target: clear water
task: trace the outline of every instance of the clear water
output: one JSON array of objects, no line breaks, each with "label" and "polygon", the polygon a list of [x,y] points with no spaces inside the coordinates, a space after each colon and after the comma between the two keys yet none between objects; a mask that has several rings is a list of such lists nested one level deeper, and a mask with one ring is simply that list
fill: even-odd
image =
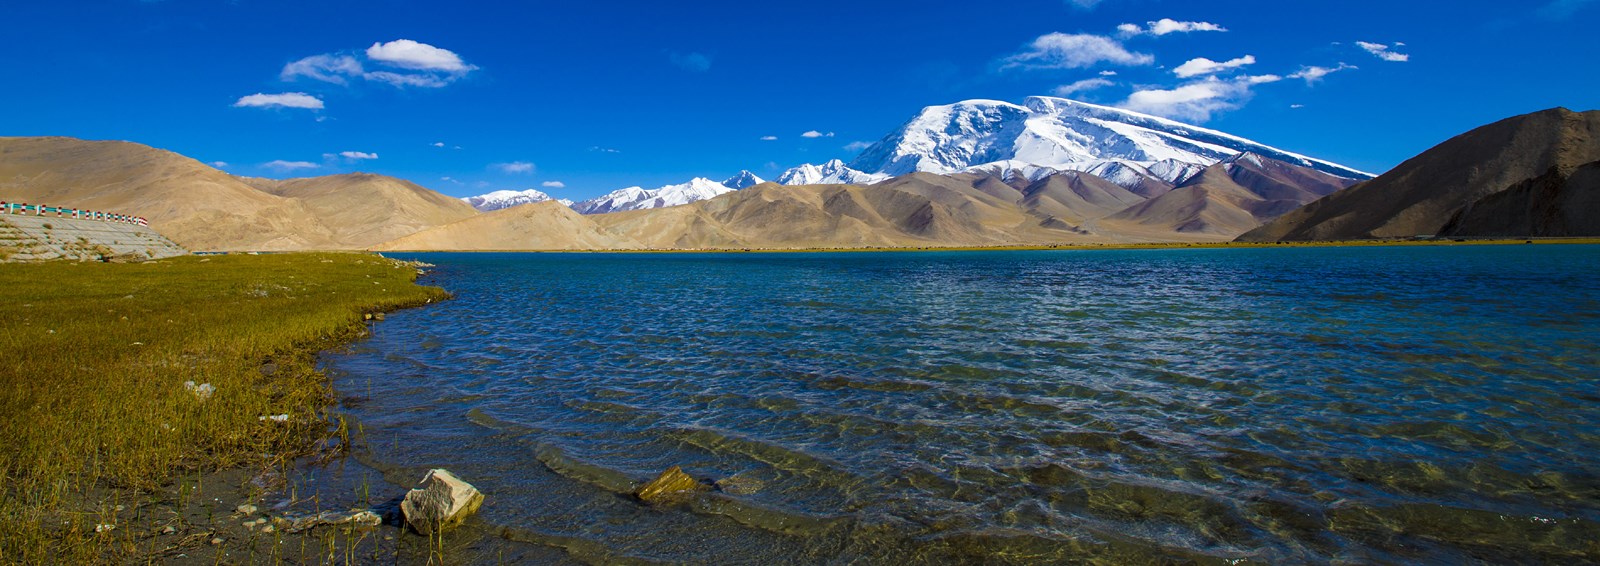
[{"label": "clear water", "polygon": [[[407,486],[430,467],[449,467],[490,494],[479,524],[509,538],[557,547],[583,561],[920,563],[1093,561],[1430,562],[1600,561],[1600,246],[1516,246],[833,254],[419,254],[404,256],[438,264],[424,282],[450,288],[456,300],[390,315],[369,340],[327,360],[364,431],[363,457]],[[647,506],[628,494],[673,464],[724,487],[679,505]]]}]

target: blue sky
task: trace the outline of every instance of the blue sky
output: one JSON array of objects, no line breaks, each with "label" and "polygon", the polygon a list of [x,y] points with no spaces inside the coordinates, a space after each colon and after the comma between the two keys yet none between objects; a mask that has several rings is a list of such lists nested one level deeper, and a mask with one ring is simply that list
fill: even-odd
[{"label": "blue sky", "polygon": [[703,176],[720,179],[746,168],[766,177],[800,163],[850,158],[927,106],[975,98],[1010,100],[1053,94],[1169,115],[1367,171],[1380,172],[1461,131],[1512,115],[1558,106],[1587,111],[1600,106],[1600,43],[1585,24],[1600,18],[1600,0],[1528,0],[1524,2],[1047,0],[979,3],[938,1],[672,2],[461,2],[226,0],[67,0],[56,2],[7,2],[0,10],[0,29],[7,45],[0,67],[0,135],[54,135],[134,141],[182,153],[242,175],[281,177],[368,171],[403,177],[456,197],[503,189],[541,188],[555,196],[582,200],[627,185],[657,186]]}]

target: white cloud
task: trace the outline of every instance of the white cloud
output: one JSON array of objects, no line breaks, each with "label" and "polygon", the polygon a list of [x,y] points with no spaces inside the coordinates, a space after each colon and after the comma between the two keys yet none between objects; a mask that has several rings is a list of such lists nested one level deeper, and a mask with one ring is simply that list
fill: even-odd
[{"label": "white cloud", "polygon": [[414,74],[385,71],[376,71],[363,74],[364,78],[374,81],[381,82],[398,87],[408,87],[439,88],[447,85],[456,78],[451,75],[438,75],[418,73]]},{"label": "white cloud", "polygon": [[767,135],[768,136],[763,136],[759,139],[763,141],[775,141],[779,139],[777,136]]},{"label": "white cloud", "polygon": [[449,182],[458,185],[464,184],[459,181],[449,176],[445,176],[440,178],[441,181]]},{"label": "white cloud", "polygon": [[477,68],[465,63],[458,55],[451,51],[408,39],[399,39],[385,43],[375,43],[365,51],[367,58],[392,66],[406,69],[463,74]]},{"label": "white cloud", "polygon": [[831,132],[824,133],[814,130],[810,130],[799,135],[803,138],[821,138],[826,137],[830,138],[835,136],[835,133]]},{"label": "white cloud", "polygon": [[675,65],[685,70],[696,72],[706,72],[711,68],[712,62],[709,56],[697,52],[685,53],[681,53],[673,52],[669,54],[669,60]]},{"label": "white cloud", "polygon": [[1162,36],[1173,33],[1210,32],[1227,32],[1228,30],[1217,24],[1208,22],[1186,21],[1178,21],[1166,18],[1154,21],[1148,21],[1142,28],[1139,24],[1125,23],[1117,26],[1118,32],[1125,37],[1144,35]]},{"label": "white cloud", "polygon": [[374,153],[355,151],[345,151],[338,154],[343,158],[351,160],[367,160],[378,159],[378,155]]},{"label": "white cloud", "polygon": [[313,162],[299,161],[275,160],[264,164],[263,167],[284,171],[289,171],[301,169],[313,169],[321,166]]},{"label": "white cloud", "polygon": [[491,165],[491,167],[505,173],[512,174],[530,174],[534,172],[536,168],[533,163],[520,161],[505,163],[498,163]]},{"label": "white cloud", "polygon": [[1059,86],[1052,91],[1057,96],[1069,96],[1076,93],[1112,86],[1115,82],[1102,78],[1090,78]]},{"label": "white cloud", "polygon": [[1104,70],[1099,72],[1099,76],[1105,77],[1116,76],[1118,73],[1112,70]]},{"label": "white cloud", "polygon": [[280,73],[280,80],[291,81],[304,77],[336,84],[347,84],[347,77],[361,76],[364,70],[362,64],[353,57],[346,55],[325,54],[311,56],[286,64]]},{"label": "white cloud", "polygon": [[1305,107],[1303,104],[1291,104],[1289,107],[1292,109],[1301,109]]},{"label": "white cloud", "polygon": [[1243,76],[1226,80],[1211,76],[1167,90],[1159,89],[1148,89],[1135,92],[1117,106],[1128,109],[1170,118],[1200,123],[1210,120],[1215,114],[1240,108],[1254,95],[1251,89],[1254,85],[1280,81],[1284,78],[1276,75]]},{"label": "white cloud", "polygon": [[443,148],[447,145],[443,142],[434,142],[431,146],[439,148]]},{"label": "white cloud", "polygon": [[[350,79],[358,77],[368,81],[379,82],[399,87],[440,88],[457,80],[478,68],[465,62],[456,54],[448,50],[406,39],[401,39],[385,43],[375,43],[363,52],[356,53],[344,52],[313,55],[287,64],[280,73],[281,80],[290,81],[303,77],[336,84],[347,84]],[[384,70],[368,71],[369,63],[404,71]],[[364,54],[366,61],[360,59]]]},{"label": "white cloud", "polygon": [[1174,69],[1174,74],[1181,78],[1188,78],[1201,75],[1209,75],[1255,63],[1256,59],[1250,54],[1245,56],[1222,62],[1218,62],[1203,57],[1192,59]]},{"label": "white cloud", "polygon": [[[1360,48],[1385,61],[1394,62],[1405,62],[1409,60],[1409,55],[1398,53],[1391,51],[1389,45],[1362,41],[1355,42]],[[1395,43],[1396,47],[1403,46],[1403,43]]]},{"label": "white cloud", "polygon": [[566,186],[563,182],[559,181],[546,181],[541,183],[541,186],[547,188],[565,188]]},{"label": "white cloud", "polygon": [[297,92],[290,93],[268,94],[259,93],[242,97],[233,104],[234,107],[251,107],[270,108],[275,107],[319,110],[324,108],[324,102],[316,97],[305,93]]},{"label": "white cloud", "polygon": [[860,141],[856,141],[843,146],[846,151],[856,152],[864,150],[872,146],[872,142]]},{"label": "white cloud", "polygon": [[1308,85],[1313,84],[1330,74],[1345,70],[1359,68],[1341,62],[1338,67],[1333,68],[1317,66],[1303,66],[1300,70],[1295,73],[1288,75],[1288,78],[1303,79]]},{"label": "white cloud", "polygon": [[215,161],[210,163],[213,167],[220,168],[225,168],[229,166],[228,162],[220,161]]},{"label": "white cloud", "polygon": [[1148,65],[1155,60],[1150,54],[1130,52],[1118,41],[1109,37],[1087,34],[1074,34],[1052,33],[1037,38],[1031,42],[1026,50],[1003,59],[1002,69],[1018,68],[1031,69],[1061,69],[1090,67],[1102,62],[1121,65]]},{"label": "white cloud", "polygon": [[588,150],[592,152],[609,153],[620,153],[620,150],[598,146],[591,146]]},{"label": "white cloud", "polygon": [[1067,3],[1083,9],[1092,9],[1104,0],[1066,0]]}]

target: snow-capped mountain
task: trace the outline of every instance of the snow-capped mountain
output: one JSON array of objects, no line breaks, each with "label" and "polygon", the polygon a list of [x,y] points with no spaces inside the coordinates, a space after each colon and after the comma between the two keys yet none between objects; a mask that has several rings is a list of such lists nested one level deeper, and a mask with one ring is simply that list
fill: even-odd
[{"label": "snow-capped mountain", "polygon": [[891,175],[864,172],[848,167],[841,160],[835,159],[821,165],[805,164],[787,170],[778,177],[776,181],[783,185],[849,184],[869,184],[889,178]]},{"label": "snow-capped mountain", "polygon": [[[599,197],[571,205],[573,209],[582,214],[601,214],[611,212],[675,206],[712,198],[737,189],[705,178],[696,178],[686,183],[666,186],[655,189],[645,189],[636,186],[620,189]],[[736,176],[732,181],[740,177]]]},{"label": "snow-capped mountain", "polygon": [[742,170],[737,174],[722,182],[721,184],[731,189],[741,189],[760,184],[766,181],[747,170]]},{"label": "snow-capped mountain", "polygon": [[1356,179],[1372,178],[1371,174],[1275,148],[1229,134],[1126,110],[1052,97],[1028,97],[1022,105],[992,100],[971,100],[948,105],[927,107],[917,116],[863,152],[848,165],[850,169],[892,177],[918,171],[948,174],[995,162],[1013,162],[1061,170],[1087,171],[1106,162],[1128,162],[1164,179],[1190,167],[1180,167],[1175,164],[1203,167],[1246,151],[1342,177]]},{"label": "snow-capped mountain", "polygon": [[[547,194],[534,188],[521,191],[501,190],[461,199],[480,211],[487,212],[524,204],[554,200]],[[568,206],[572,205],[573,201],[566,199],[560,199],[557,201]]]}]

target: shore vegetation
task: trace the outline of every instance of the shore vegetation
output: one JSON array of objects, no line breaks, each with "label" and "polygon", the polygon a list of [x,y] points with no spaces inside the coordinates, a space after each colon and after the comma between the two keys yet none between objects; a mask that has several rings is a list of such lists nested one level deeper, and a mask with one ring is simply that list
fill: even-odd
[{"label": "shore vegetation", "polygon": [[316,353],[362,336],[376,313],[446,299],[445,290],[416,285],[417,266],[364,253],[190,256],[136,264],[51,262],[0,267],[0,435],[0,563],[84,563],[133,561],[148,551],[154,528],[182,527],[183,488],[168,494],[181,478],[225,469],[274,468],[338,444],[342,421],[330,410],[333,397],[328,380],[316,367]]}]

